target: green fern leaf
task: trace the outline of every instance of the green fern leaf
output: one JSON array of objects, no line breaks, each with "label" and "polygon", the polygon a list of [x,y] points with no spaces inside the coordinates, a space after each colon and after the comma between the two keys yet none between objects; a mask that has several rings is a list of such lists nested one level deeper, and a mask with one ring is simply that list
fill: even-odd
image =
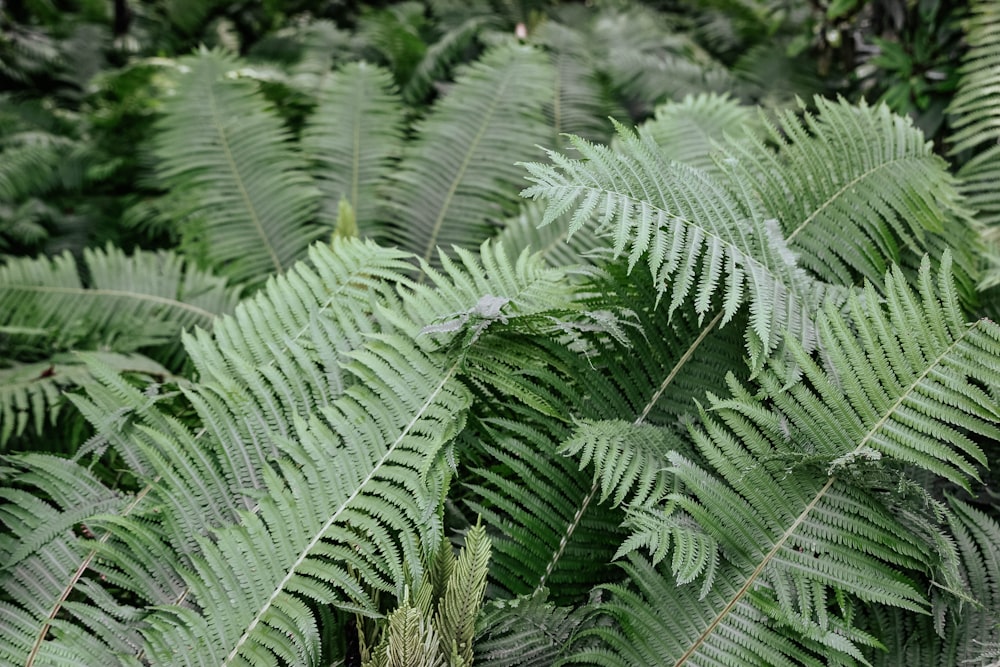
[{"label": "green fern leaf", "polygon": [[583,159],[574,160],[553,151],[548,152],[553,164],[525,163],[533,185],[521,195],[550,201],[543,225],[572,210],[571,233],[596,219],[597,231],[612,236],[616,256],[627,251],[630,271],[644,256],[660,293],[670,293],[669,314],[691,299],[700,318],[718,311],[719,325],[726,325],[746,302],[751,313],[747,344],[752,367],[758,369],[786,329],[807,348],[813,347],[815,334],[810,313],[825,290],[803,274],[774,221],[765,220],[747,193],[747,183],[737,182],[733,191],[708,174],[666,159],[655,144],[618,125],[620,152],[573,138],[573,144]]},{"label": "green fern leaf", "polygon": [[661,105],[655,110],[655,117],[640,126],[640,133],[651,138],[664,152],[669,159],[720,175],[724,175],[717,167],[713,154],[720,152],[720,146],[727,138],[738,139],[756,130],[759,124],[759,118],[750,107],[744,106],[724,95],[708,94],[688,95],[680,102]]},{"label": "green fern leaf", "polygon": [[[103,577],[108,573],[93,551],[82,547],[75,533],[80,525],[93,530],[93,518],[101,513],[126,515],[134,505],[133,500],[106,487],[89,471],[75,463],[49,455],[27,454],[3,458],[0,522],[5,529],[0,536],[0,587],[4,592],[4,601],[0,603],[0,662],[19,665],[84,664],[97,658],[108,664],[119,664],[116,655],[126,652],[139,638],[134,611],[120,603],[116,610],[125,614],[114,617],[99,611],[99,604],[110,607],[108,594],[88,577]],[[84,630],[106,624],[101,639]],[[169,596],[160,596],[159,603],[169,602]],[[60,643],[52,641],[52,636],[63,639]],[[87,599],[92,605],[80,604]]]},{"label": "green fern leaf", "polygon": [[[935,537],[934,517],[920,518],[925,497],[910,498],[885,491],[886,481],[899,476],[889,461],[897,459],[963,485],[985,459],[973,437],[997,438],[1000,433],[995,387],[1000,387],[1000,369],[980,362],[998,354],[1000,328],[985,319],[967,327],[950,280],[950,258],[944,257],[939,279],[933,280],[927,260],[921,269],[918,294],[910,291],[898,269],[886,277],[887,303],[881,307],[870,285],[864,305],[855,297],[850,301],[851,326],[831,307],[818,322],[825,363],[817,365],[793,342],[794,356],[804,380],[785,389],[789,379],[771,368],[759,375],[764,393],[756,396],[732,381],[733,399],[712,399],[712,413],[703,413],[703,426],[691,431],[704,457],[723,479],[717,478],[679,454],[671,454],[672,469],[688,491],[670,499],[719,543],[725,562],[715,574],[714,592],[724,580],[729,587],[724,595],[707,604],[702,620],[692,625],[685,639],[669,648],[659,638],[667,632],[660,624],[628,636],[636,646],[658,647],[660,663],[695,664],[720,651],[730,653],[733,625],[744,625],[751,608],[819,646],[857,656],[870,637],[861,629],[829,632],[836,623],[828,603],[834,594],[912,610],[926,610],[928,602],[911,578],[913,572],[931,572],[947,589],[960,587],[948,541]],[[767,631],[755,622],[740,645],[750,663],[774,660],[757,640]],[[638,629],[641,615],[653,613],[659,597],[648,596],[648,606],[615,603],[616,615],[635,613],[637,619],[621,622]],[[615,639],[626,665],[633,653]],[[909,335],[901,341],[894,332],[906,330]]]},{"label": "green fern leaf", "polygon": [[565,656],[575,634],[592,624],[594,610],[586,604],[577,608],[559,607],[547,601],[547,589],[541,589],[529,597],[523,596],[510,600],[493,600],[485,606],[478,625],[475,647],[476,667],[548,667],[560,663],[560,658]]},{"label": "green fern leaf", "polygon": [[992,2],[977,1],[970,3],[970,15],[965,25],[966,37],[969,47],[960,69],[961,81],[948,109],[952,117],[951,154],[956,156],[970,150],[974,155],[960,167],[957,175],[969,206],[977,210],[979,219],[990,226],[1000,222],[1000,202],[993,187],[1000,176],[997,170],[998,141],[1000,134],[997,124],[1000,107],[998,103],[996,63],[1000,49],[1000,13]]},{"label": "green fern leaf", "polygon": [[205,52],[179,61],[180,75],[175,93],[166,99],[154,145],[159,180],[166,189],[185,192],[186,198],[198,203],[192,219],[178,220],[186,246],[202,261],[237,281],[258,284],[269,274],[282,271],[304,256],[308,245],[325,231],[314,220],[320,194],[305,174],[305,163],[292,150],[277,115],[265,105],[254,84],[237,77],[238,61],[219,52]]},{"label": "green fern leaf", "polygon": [[586,422],[578,426],[572,437],[563,443],[559,451],[565,455],[578,457],[581,470],[592,463],[594,467],[594,481],[601,484],[601,503],[613,494],[612,502],[615,507],[626,502],[639,506],[660,500],[668,490],[663,477],[667,452],[683,447],[676,440],[669,431],[646,425],[634,425],[621,420],[616,421]]},{"label": "green fern leaf", "polygon": [[726,152],[754,181],[764,208],[779,220],[789,245],[800,255],[802,265],[822,279],[837,284],[856,284],[858,275],[878,285],[891,263],[901,263],[907,248],[918,257],[929,251],[940,254],[947,246],[939,240],[945,236],[962,269],[969,270],[969,244],[955,228],[968,227],[968,213],[962,209],[956,183],[921,132],[908,119],[892,114],[886,106],[871,107],[815,98],[818,113],[801,120],[789,110],[779,115],[780,123],[770,129],[765,139],[781,147],[776,154],[761,139],[730,144]]},{"label": "green fern leaf", "polygon": [[328,227],[334,228],[338,217],[338,205],[343,197],[353,206],[356,218],[364,230],[375,221],[379,197],[376,188],[387,177],[402,149],[403,111],[390,74],[384,69],[362,62],[345,65],[326,80],[319,94],[320,102],[303,133],[301,143],[305,152],[315,165],[313,173],[324,198],[319,216]]},{"label": "green fern leaf", "polygon": [[535,145],[546,141],[551,133],[540,111],[549,94],[552,75],[543,55],[530,47],[507,45],[493,49],[459,75],[454,86],[418,126],[416,139],[407,149],[387,191],[391,199],[385,211],[385,239],[431,261],[437,247],[475,247],[491,235],[492,227],[513,211],[520,174],[514,163],[531,155]]}]

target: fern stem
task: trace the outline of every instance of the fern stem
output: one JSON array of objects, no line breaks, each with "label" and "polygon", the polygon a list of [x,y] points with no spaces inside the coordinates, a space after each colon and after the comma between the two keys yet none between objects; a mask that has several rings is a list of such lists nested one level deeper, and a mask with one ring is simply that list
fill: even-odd
[{"label": "fern stem", "polygon": [[744,583],[709,625],[680,658],[675,662],[674,667],[680,667],[694,654],[713,632],[722,621],[735,607],[751,587],[762,572],[799,526],[813,510],[818,503],[832,486],[836,480],[835,476],[828,478],[826,483],[775,543]]},{"label": "fern stem", "polygon": [[[97,549],[92,549],[81,562],[68,583],[55,603],[46,620],[39,632],[25,662],[25,667],[32,667],[43,644],[53,621],[85,572],[97,554]],[[122,511],[121,516],[128,516],[149,493],[161,477],[157,476],[154,480],[139,492],[128,506]],[[104,543],[111,537],[111,531],[106,531],[97,542]]]},{"label": "fern stem", "polygon": [[[725,312],[721,310],[700,333],[696,339],[674,365],[643,410],[633,423],[636,427],[644,422],[652,408],[683,367],[691,358],[696,350],[708,335],[719,324]],[[599,489],[599,476],[594,482],[590,490],[578,509],[560,541],[558,549],[547,565],[545,572],[540,579],[535,591],[536,594],[545,584],[565,550],[566,546],[579,525],[583,515],[596,495]]]},{"label": "fern stem", "polygon": [[447,383],[455,374],[461,362],[457,360],[444,375],[438,384],[425,401],[365,477],[319,529],[292,564],[269,598],[263,605],[230,652],[222,662],[223,666],[230,664],[238,654],[240,649],[249,639],[253,631],[281,593],[285,590],[299,568],[329,529],[382,468],[397,448],[442,391]]},{"label": "fern stem", "polygon": [[695,351],[708,335],[718,324],[724,315],[724,311],[720,311],[700,333],[692,344],[688,348],[668,374],[634,423],[637,426],[642,424],[655,404],[682,368],[690,359]]},{"label": "fern stem", "polygon": [[[708,626],[673,666],[680,667],[692,656],[714,631],[721,622],[735,607],[751,587],[769,563],[801,524],[811,513],[836,481],[837,476],[831,476],[785,531],[780,536],[772,547],[757,565],[745,582]],[[979,328],[983,320],[979,320],[975,325],[968,328],[948,346],[934,359],[927,364],[923,372],[912,381],[883,415],[862,438],[851,453],[855,454],[859,453],[902,405],[905,399],[909,397],[932,371],[968,336]]]}]

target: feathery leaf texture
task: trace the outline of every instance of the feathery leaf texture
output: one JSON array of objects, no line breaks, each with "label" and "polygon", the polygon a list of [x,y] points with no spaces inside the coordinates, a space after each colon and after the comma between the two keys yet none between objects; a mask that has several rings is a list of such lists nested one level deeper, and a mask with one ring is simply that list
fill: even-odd
[{"label": "feathery leaf texture", "polygon": [[669,314],[691,299],[700,318],[722,309],[721,325],[726,325],[747,302],[752,316],[746,333],[752,368],[760,368],[766,354],[775,349],[786,329],[807,348],[814,346],[815,334],[811,314],[825,290],[798,268],[776,222],[765,219],[747,193],[748,183],[738,181],[733,189],[709,174],[666,158],[654,142],[618,125],[619,152],[575,138],[571,141],[582,159],[576,160],[548,150],[552,164],[525,163],[533,185],[522,192],[523,196],[549,200],[543,225],[572,210],[571,232],[591,223],[612,238],[615,255],[627,252],[630,271],[644,256],[661,294],[670,292]]},{"label": "feathery leaf texture", "polygon": [[403,110],[390,73],[380,67],[363,62],[345,64],[325,80],[319,94],[320,102],[303,132],[301,143],[305,152],[314,164],[312,172],[324,197],[319,216],[330,229],[336,224],[340,199],[346,199],[354,209],[356,219],[365,230],[375,221],[380,199],[378,186],[387,178],[403,148]]},{"label": "feathery leaf texture", "polygon": [[1000,11],[993,2],[978,0],[970,3],[970,14],[966,21],[966,40],[969,46],[960,68],[961,80],[948,108],[952,130],[949,140],[952,144],[951,155],[958,155],[970,150],[974,154],[962,165],[957,174],[962,192],[967,198],[968,205],[978,211],[977,219],[988,225],[1000,224],[1000,202],[995,185],[1000,179],[998,160],[1000,153],[1000,94],[998,90],[1000,59]]},{"label": "feathery leaf texture", "polygon": [[[640,616],[661,607],[654,595],[627,615],[625,601],[612,605],[624,628],[631,628],[628,642],[660,652],[658,663],[698,664],[721,652],[734,656],[732,664],[775,661],[760,642],[768,623],[781,623],[830,650],[856,656],[872,638],[860,628],[831,632],[839,622],[830,613],[831,596],[848,594],[862,600],[913,610],[925,609],[929,603],[912,578],[916,572],[931,574],[947,591],[962,589],[950,543],[934,537],[941,529],[923,506],[926,497],[891,491],[904,474],[898,463],[913,465],[961,485],[977,475],[976,465],[985,462],[975,437],[1000,438],[998,400],[1000,366],[992,362],[1000,351],[1000,327],[985,319],[968,326],[960,309],[947,255],[935,281],[928,260],[922,264],[916,293],[908,287],[898,268],[886,277],[886,304],[881,306],[871,285],[864,300],[850,299],[850,324],[829,307],[818,323],[824,362],[821,366],[791,342],[802,380],[789,386],[779,361],[759,375],[763,393],[755,395],[733,380],[730,399],[711,398],[713,407],[691,431],[702,454],[721,479],[679,454],[670,454],[672,470],[687,491],[670,497],[667,514],[688,515],[719,544],[725,562],[712,573],[713,585],[701,620],[688,626],[683,640],[674,632],[667,648],[662,621],[642,631]],[[745,631],[741,660],[733,652],[733,627],[748,622],[749,604],[760,618]],[[630,664],[629,653],[613,632],[608,636],[621,652],[621,664]],[[722,580],[728,582],[729,592],[717,598]]]},{"label": "feathery leaf texture", "polygon": [[587,421],[578,426],[572,436],[561,445],[560,453],[578,458],[580,469],[593,464],[595,482],[600,482],[601,492],[600,503],[611,497],[614,507],[626,502],[638,506],[657,501],[669,490],[663,475],[667,464],[666,453],[684,447],[670,431],[647,425],[634,424],[621,420]]},{"label": "feathery leaf texture", "polygon": [[521,173],[514,163],[531,156],[535,145],[549,141],[552,133],[542,114],[542,106],[550,95],[552,72],[543,53],[525,45],[501,45],[489,51],[482,59],[463,69],[446,96],[436,104],[427,117],[417,126],[416,138],[407,148],[386,192],[390,199],[383,214],[385,239],[429,261],[436,256],[436,248],[475,247],[491,234],[492,228],[515,210]]},{"label": "feathery leaf texture", "polygon": [[560,663],[560,659],[565,655],[574,635],[593,623],[593,609],[587,604],[575,608],[558,607],[547,600],[548,589],[540,589],[530,596],[522,596],[509,600],[493,600],[485,606],[480,618],[475,644],[477,667],[549,667]]},{"label": "feathery leaf texture", "polygon": [[656,108],[654,118],[647,121],[639,128],[642,134],[651,138],[664,152],[668,159],[679,162],[707,171],[721,174],[712,155],[721,151],[721,146],[726,139],[739,139],[759,129],[760,119],[751,107],[744,106],[725,95],[704,93],[697,95],[689,95],[679,102],[663,104]]},{"label": "feathery leaf texture", "polygon": [[0,330],[5,334],[0,352],[19,359],[46,352],[102,347],[120,352],[127,352],[172,341],[185,328],[210,325],[216,316],[231,311],[239,298],[239,290],[227,286],[225,280],[191,266],[175,253],[138,251],[130,256],[110,245],[104,249],[86,249],[80,267],[68,251],[53,258],[15,258],[0,267]]},{"label": "feathery leaf texture", "polygon": [[[8,360],[0,366],[0,449],[14,435],[21,435],[30,422],[39,434],[44,420],[54,421],[63,407],[61,389],[81,384],[90,377],[83,363],[69,352],[92,349],[121,371],[135,371],[154,376],[169,376],[171,372],[157,361],[176,368],[179,334],[183,328],[210,325],[215,317],[235,309],[240,290],[227,286],[225,280],[190,266],[174,253],[138,251],[129,256],[110,245],[105,249],[84,249],[82,266],[67,252],[52,258],[13,258],[0,268],[0,354]],[[156,360],[133,354],[140,349],[154,356]]]},{"label": "feathery leaf texture", "polygon": [[305,255],[308,245],[324,233],[324,227],[315,223],[320,194],[307,175],[305,160],[292,150],[278,116],[266,104],[252,82],[238,78],[239,61],[220,52],[203,52],[180,60],[180,74],[174,94],[164,101],[164,115],[158,123],[154,146],[159,181],[170,191],[183,193],[198,206],[193,212],[185,206],[186,219],[177,220],[185,243],[203,263],[240,282],[260,283],[270,273],[280,272]]},{"label": "feathery leaf texture", "polygon": [[[799,256],[801,264],[823,280],[838,284],[856,284],[859,276],[878,285],[892,262],[900,264],[907,248],[918,257],[931,251],[937,257],[945,248],[935,239],[945,237],[963,269],[968,251],[958,229],[969,225],[968,214],[961,206],[955,180],[920,130],[907,118],[891,113],[887,106],[856,105],[816,97],[817,114],[806,113],[801,119],[790,110],[779,114],[779,124],[769,127],[765,137],[727,145],[727,160],[734,160],[753,182],[766,212],[777,218],[790,246]],[[767,146],[766,140],[780,146],[776,152]]]},{"label": "feathery leaf texture", "polygon": [[[105,664],[119,664],[114,653],[127,651],[138,639],[138,629],[128,627],[128,621],[99,610],[108,602],[106,595],[90,576],[80,576],[90,569],[92,574],[105,575],[93,552],[81,547],[75,532],[79,526],[93,526],[91,519],[102,513],[117,514],[127,512],[132,500],[105,487],[92,473],[76,463],[50,455],[28,453],[3,459],[0,519],[5,531],[0,535],[0,590],[4,590],[5,600],[0,603],[0,660],[5,664],[85,664],[97,658]],[[86,630],[102,626],[111,632],[100,633],[113,640],[107,645]],[[50,632],[63,641],[45,641]],[[126,605],[118,605],[117,612],[127,611]],[[158,603],[167,603],[170,598],[160,597]]]}]

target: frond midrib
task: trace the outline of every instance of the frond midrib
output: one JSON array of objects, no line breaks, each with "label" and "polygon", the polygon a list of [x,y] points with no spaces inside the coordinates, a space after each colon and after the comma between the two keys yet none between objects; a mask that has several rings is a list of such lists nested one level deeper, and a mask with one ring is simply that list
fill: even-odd
[{"label": "frond midrib", "polygon": [[[79,565],[60,595],[38,633],[25,661],[25,667],[32,667],[44,643],[53,622],[81,578],[97,555],[97,549],[93,549],[88,552]],[[158,481],[160,477],[156,477],[143,488],[123,510],[119,516],[124,517],[130,515],[141,502],[150,492]],[[107,530],[97,541],[101,543],[106,542],[113,534]]]},{"label": "frond midrib", "polygon": [[[837,480],[837,475],[832,475],[810,501],[796,518],[780,536],[772,547],[756,566],[745,582],[697,639],[692,644],[684,654],[675,662],[674,667],[681,667],[700,647],[736,606],[749,590],[766,567],[797,529],[808,517]],[[905,399],[909,397],[926,377],[956,348],[969,336],[981,326],[981,320],[968,328],[954,340],[932,361],[926,364],[925,370],[915,378],[872,428],[866,433],[848,456],[860,453],[879,430],[902,405]]]},{"label": "frond midrib", "polygon": [[228,665],[237,656],[242,645],[248,641],[252,632],[295,575],[298,568],[307,558],[309,554],[327,532],[382,468],[421,418],[428,410],[436,398],[444,389],[446,384],[455,374],[462,362],[458,359],[446,372],[435,388],[390,445],[365,477],[352,492],[320,527],[289,568],[285,576],[276,586],[271,595],[248,625],[244,633],[237,641],[234,647],[224,660],[222,666]]},{"label": "frond midrib", "polygon": [[209,101],[213,126],[216,130],[226,159],[238,185],[240,196],[243,201],[257,232],[261,238],[275,268],[280,273],[283,269],[281,262],[266,231],[246,188],[242,174],[233,157],[228,139],[219,115],[214,86],[209,86]]},{"label": "frond midrib", "polygon": [[921,158],[917,156],[908,155],[901,157],[897,157],[869,169],[850,180],[829,197],[804,219],[788,237],[786,241],[791,244],[795,237],[836,201],[842,197],[849,189],[872,176],[877,172],[903,162],[909,162],[913,161],[920,162]]},{"label": "frond midrib", "polygon": [[[696,350],[722,319],[725,312],[721,310],[710,323],[704,327],[697,337],[673,366],[645,406],[638,417],[633,421],[633,426],[638,426],[644,423],[650,411],[684,366],[693,356]],[[550,561],[533,594],[538,594],[544,587],[546,581],[556,566],[573,534],[579,525],[587,509],[600,489],[600,477],[596,475],[592,486],[565,532],[557,550]]]},{"label": "frond midrib", "polygon": [[436,241],[455,195],[471,162],[473,156],[489,126],[489,122],[495,114],[496,110],[513,75],[514,68],[506,68],[506,75],[491,100],[488,111],[484,116],[475,136],[469,147],[457,172],[450,185],[431,230],[423,257],[424,261],[429,261],[436,246]]},{"label": "frond midrib", "polygon": [[202,319],[207,323],[215,319],[218,314],[180,300],[146,293],[100,288],[80,288],[56,286],[22,285],[3,285],[2,290],[55,294],[61,294],[85,296],[107,296],[131,299],[164,305],[174,309],[188,311]]}]

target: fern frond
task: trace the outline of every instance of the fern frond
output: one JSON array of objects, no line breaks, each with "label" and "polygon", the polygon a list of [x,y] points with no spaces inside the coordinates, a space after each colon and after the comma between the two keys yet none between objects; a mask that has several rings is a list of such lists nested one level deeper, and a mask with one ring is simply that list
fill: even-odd
[{"label": "fern frond", "polygon": [[[108,606],[109,596],[95,580],[106,572],[92,551],[82,547],[75,531],[94,527],[93,518],[100,514],[127,514],[134,506],[134,500],[105,487],[90,471],[71,461],[40,453],[3,458],[0,522],[5,527],[0,537],[0,558],[5,565],[0,571],[0,659],[4,664],[33,665],[86,663],[97,658],[108,664],[118,664],[115,653],[128,651],[139,640],[134,611],[121,604],[116,611],[123,612],[117,619],[98,610],[100,605]],[[108,626],[99,639],[84,630],[102,623]],[[167,603],[170,597],[158,597],[159,603]],[[52,642],[49,634],[63,641]]]},{"label": "fern frond", "polygon": [[[210,325],[215,317],[234,309],[240,290],[229,287],[223,279],[193,268],[174,253],[138,251],[130,256],[109,245],[105,250],[86,249],[80,266],[68,252],[54,258],[10,259],[0,270],[0,354],[8,360],[0,369],[4,381],[0,390],[0,447],[4,447],[12,435],[21,434],[30,421],[39,434],[45,420],[54,421],[63,406],[61,389],[84,382],[91,376],[84,365],[68,352],[92,349],[121,371],[134,371],[164,378],[171,372],[155,360],[177,369],[180,333],[183,328]],[[140,349],[157,360],[133,354]]]},{"label": "fern frond", "polygon": [[447,581],[443,597],[439,602],[435,620],[444,641],[443,647],[451,647],[460,656],[462,665],[473,665],[473,641],[478,613],[482,605],[486,584],[491,545],[484,526],[478,524],[466,534],[465,544],[458,557]]},{"label": "fern frond", "polygon": [[640,128],[640,133],[651,138],[663,151],[668,159],[721,175],[712,154],[720,152],[719,145],[727,138],[738,139],[758,129],[759,117],[750,107],[744,106],[724,95],[702,93],[696,96],[689,95],[679,102],[663,104],[656,109],[654,118],[644,123]]},{"label": "fern frond", "polygon": [[[86,384],[92,377],[86,365],[73,354],[56,354],[44,361],[21,364],[15,363],[0,369],[0,449],[5,449],[12,438],[23,435],[30,425],[36,437],[42,435],[47,425],[54,425],[62,412],[64,404],[63,391]],[[108,352],[95,353],[104,362],[122,373],[138,373],[148,381],[172,379],[170,371],[148,357],[136,354],[125,355]]]},{"label": "fern frond", "polygon": [[385,238],[427,260],[434,258],[436,247],[475,247],[491,235],[492,227],[514,210],[520,174],[514,163],[532,154],[535,145],[546,142],[551,132],[540,111],[551,90],[552,73],[542,53],[526,46],[506,45],[493,48],[479,61],[464,69],[449,92],[418,126],[416,140],[409,145],[387,191],[392,200],[387,203]]},{"label": "fern frond", "polygon": [[475,646],[477,667],[549,667],[560,663],[560,659],[566,655],[575,635],[592,624],[594,613],[590,605],[582,605],[576,608],[558,607],[547,601],[548,590],[542,588],[530,596],[522,596],[509,600],[493,600],[484,607],[478,625]]},{"label": "fern frond", "polygon": [[592,463],[594,467],[594,481],[600,483],[601,491],[600,503],[613,495],[612,504],[616,507],[627,501],[630,505],[642,505],[660,500],[669,489],[664,478],[667,452],[683,447],[669,431],[646,425],[636,425],[622,420],[610,421],[585,422],[578,426],[571,437],[562,444],[560,451],[564,455],[578,457],[581,470]]},{"label": "fern frond", "polygon": [[[739,596],[740,578],[727,570],[717,576],[711,590],[699,592],[695,586],[675,586],[668,573],[637,556],[631,556],[622,566],[632,585],[613,585],[604,587],[612,597],[599,606],[617,625],[584,630],[582,639],[593,637],[601,640],[598,646],[575,651],[570,664],[591,664],[606,667],[626,667],[636,665],[679,665],[696,664],[801,666],[818,667],[825,665],[857,665],[862,654],[845,636],[850,633],[854,639],[876,645],[876,641],[853,628],[842,619],[830,614],[828,628],[817,636],[811,637],[787,627],[775,626],[748,600]],[[727,609],[727,615],[715,629],[718,642],[693,656],[684,652],[691,640],[711,618],[711,609]]]},{"label": "fern frond", "polygon": [[301,141],[304,151],[316,166],[313,170],[317,185],[323,193],[323,203],[319,214],[325,225],[332,229],[336,224],[340,199],[346,199],[354,209],[356,218],[365,229],[376,220],[376,210],[379,205],[378,185],[387,177],[402,149],[403,129],[403,111],[389,71],[363,62],[344,65],[325,81],[319,93],[320,102],[305,128]]},{"label": "fern frond", "polygon": [[484,425],[479,446],[489,463],[472,471],[467,482],[469,492],[465,501],[473,512],[481,515],[485,523],[494,528],[491,581],[516,595],[530,595],[542,588],[550,588],[555,604],[576,604],[593,585],[608,579],[608,564],[624,535],[619,526],[623,517],[621,512],[592,502],[590,476],[579,471],[573,461],[557,455],[555,444],[566,438],[570,433],[524,410],[515,411],[511,420],[492,419]]},{"label": "fern frond", "polygon": [[180,61],[181,74],[174,94],[166,99],[154,142],[158,178],[166,190],[179,191],[198,204],[193,219],[179,220],[184,242],[200,261],[239,282],[262,283],[268,274],[282,271],[304,256],[308,245],[325,231],[314,222],[319,194],[305,172],[305,162],[292,151],[278,117],[260,97],[254,84],[234,77],[240,62],[217,52],[204,52]]},{"label": "fern frond", "polygon": [[[837,624],[828,605],[835,595],[917,611],[927,610],[928,601],[912,577],[927,576],[949,591],[961,588],[952,548],[926,506],[926,492],[909,491],[896,460],[964,485],[985,458],[973,438],[1000,436],[996,391],[1000,384],[1000,367],[982,363],[1000,350],[1000,327],[984,319],[967,327],[950,276],[950,258],[945,257],[937,280],[932,277],[928,260],[922,265],[916,294],[908,287],[898,268],[886,278],[886,304],[882,306],[869,285],[864,304],[857,298],[850,299],[850,325],[831,307],[818,322],[824,361],[817,364],[793,342],[794,357],[804,380],[787,388],[779,363],[759,375],[763,393],[758,395],[731,381],[732,399],[712,399],[712,410],[692,432],[701,453],[722,478],[718,478],[679,454],[671,454],[672,470],[688,491],[671,497],[672,503],[719,543],[725,562],[714,575],[716,591],[726,581],[726,594],[706,604],[703,618],[688,629],[683,643],[660,647],[659,662],[696,663],[722,651],[732,653],[732,628],[760,614],[739,644],[750,663],[773,660],[756,642],[768,623],[778,623],[828,649],[858,656],[869,635],[860,630],[830,632]],[[635,646],[656,646],[665,632],[660,625],[628,635]],[[643,615],[658,613],[636,601],[635,619],[622,626],[639,629]],[[614,613],[626,614],[627,604]]]},{"label": "fern frond", "polygon": [[[171,341],[185,328],[210,325],[215,316],[233,310],[240,292],[228,286],[224,280],[190,266],[174,253],[139,251],[130,256],[110,245],[104,250],[85,249],[80,267],[68,252],[54,258],[12,259],[0,268],[0,326],[5,334],[0,352],[14,358],[88,347],[126,352]],[[80,277],[83,271],[87,277],[86,282]]]},{"label": "fern frond", "polygon": [[415,105],[426,99],[436,82],[444,79],[449,70],[472,45],[481,33],[497,24],[496,17],[490,13],[468,17],[458,25],[449,28],[433,43],[428,46],[403,87],[402,96],[409,103]]},{"label": "fern frond", "polygon": [[544,205],[526,200],[521,205],[518,215],[505,221],[502,229],[493,239],[494,243],[504,246],[513,254],[526,250],[539,255],[551,266],[569,267],[574,265],[596,263],[602,255],[607,255],[611,251],[601,252],[603,245],[590,228],[583,228],[572,234],[569,233],[570,216],[564,216],[546,225],[541,225],[545,212]]},{"label": "fern frond", "polygon": [[965,161],[957,173],[962,193],[966,196],[969,206],[977,210],[979,219],[987,225],[1000,224],[1000,199],[997,195],[995,185],[1000,178],[996,160],[1000,152],[1000,124],[1000,95],[997,91],[998,76],[997,67],[1000,60],[1000,13],[994,3],[983,1],[970,2],[970,14],[964,25],[969,49],[965,55],[960,70],[961,78],[956,92],[948,108],[952,133],[949,137],[952,147],[950,153],[956,155],[971,151],[972,157]]},{"label": "fern frond", "polygon": [[608,141],[612,130],[608,117],[625,117],[624,109],[616,108],[599,74],[599,67],[586,34],[560,23],[550,20],[543,23],[532,37],[549,52],[555,75],[552,94],[545,106],[546,115],[560,141],[566,141],[561,135],[568,133],[580,136],[587,140],[597,142]]},{"label": "fern frond", "polygon": [[801,272],[776,223],[765,219],[745,192],[732,191],[708,173],[668,160],[650,138],[641,138],[619,125],[620,152],[575,138],[573,144],[583,159],[575,160],[549,150],[552,165],[533,163],[524,164],[535,185],[523,191],[522,196],[549,200],[544,224],[572,210],[571,232],[596,220],[597,231],[613,237],[616,256],[627,251],[630,271],[644,256],[661,295],[670,292],[669,314],[691,300],[700,318],[719,311],[721,326],[732,320],[743,305],[748,303],[751,316],[746,335],[752,368],[759,368],[766,354],[777,347],[781,335],[786,329],[808,349],[813,346],[815,334],[810,312],[820,300],[823,289]]},{"label": "fern frond", "polygon": [[996,664],[996,648],[1000,643],[1000,563],[997,556],[1000,551],[1000,527],[994,519],[970,505],[950,498],[948,522],[962,562],[962,569],[967,586],[967,599],[929,617],[904,614],[894,609],[871,610],[870,631],[885,639],[886,650],[874,652],[868,657],[874,667],[906,667],[917,664],[938,667],[957,665],[988,667]]},{"label": "fern frond", "polygon": [[885,105],[871,107],[815,98],[818,113],[800,119],[789,110],[779,115],[779,125],[770,127],[766,139],[781,147],[775,153],[760,140],[731,144],[726,151],[754,179],[764,209],[777,218],[790,246],[800,255],[802,265],[822,279],[836,284],[856,284],[859,276],[878,285],[891,263],[901,263],[908,253],[941,252],[950,245],[963,270],[969,270],[967,256],[971,250],[956,229],[970,224],[952,176],[920,131],[908,119],[891,113]]}]

